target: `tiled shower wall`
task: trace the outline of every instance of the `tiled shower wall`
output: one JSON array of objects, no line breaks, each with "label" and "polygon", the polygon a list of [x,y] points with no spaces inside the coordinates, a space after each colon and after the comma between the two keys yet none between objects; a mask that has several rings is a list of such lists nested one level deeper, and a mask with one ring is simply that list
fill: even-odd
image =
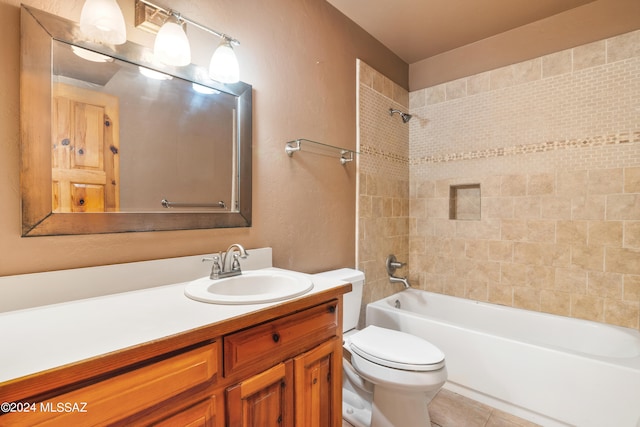
[{"label": "tiled shower wall", "polygon": [[[358,102],[359,127],[358,166],[358,220],[357,267],[365,273],[366,283],[363,299],[363,306],[370,302],[398,291],[402,285],[390,284],[385,266],[386,257],[393,252],[400,261],[409,261],[409,125],[403,123],[399,115],[390,116],[389,111],[390,107],[408,112],[409,96],[408,92],[361,61],[358,64],[359,91]],[[402,270],[398,270],[398,274],[408,274],[408,266]]]},{"label": "tiled shower wall", "polygon": [[[441,293],[635,328],[640,328],[640,30],[627,34],[410,93],[410,112],[415,116],[410,123],[409,165],[410,173],[409,246],[410,276],[415,286]],[[480,220],[449,220],[450,185],[480,184]],[[395,177],[396,173],[375,172],[365,154],[361,159],[362,181],[374,181],[373,191],[361,183],[361,198],[394,198],[392,192],[378,194],[380,176]],[[361,118],[368,117],[362,104],[380,103],[381,94],[364,97],[366,87],[360,83]],[[368,217],[361,217],[366,245]],[[366,144],[374,146],[377,136],[368,135]],[[378,158],[380,169],[392,161]],[[386,224],[396,225],[392,214],[377,232]],[[380,143],[389,143],[386,137],[380,136]]]}]

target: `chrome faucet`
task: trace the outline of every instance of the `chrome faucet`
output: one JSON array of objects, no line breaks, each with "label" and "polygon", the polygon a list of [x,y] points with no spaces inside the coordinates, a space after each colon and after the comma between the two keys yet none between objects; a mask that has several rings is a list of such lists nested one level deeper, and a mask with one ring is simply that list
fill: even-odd
[{"label": "chrome faucet", "polygon": [[[236,276],[242,274],[239,258],[245,258],[249,255],[242,245],[238,244],[231,244],[224,253],[219,253],[210,258],[204,258],[203,261],[213,261],[212,270],[211,269],[210,279],[217,280],[223,278]],[[230,253],[234,259],[229,261],[231,265],[227,267],[227,258]],[[237,252],[233,249],[238,249],[238,252]]]},{"label": "chrome faucet", "polygon": [[407,289],[411,287],[406,277],[400,277],[390,276],[390,282],[393,283],[403,283],[405,289]]},{"label": "chrome faucet", "polygon": [[389,275],[390,281],[392,283],[403,283],[405,290],[411,287],[406,277],[398,277],[394,276],[396,269],[399,268],[404,267],[407,263],[398,262],[395,256],[392,254],[387,257],[386,262],[386,268]]}]

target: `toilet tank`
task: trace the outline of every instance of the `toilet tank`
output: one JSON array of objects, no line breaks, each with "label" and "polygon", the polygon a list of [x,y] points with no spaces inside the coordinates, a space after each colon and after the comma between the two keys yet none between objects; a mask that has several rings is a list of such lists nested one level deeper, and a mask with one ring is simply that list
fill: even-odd
[{"label": "toilet tank", "polygon": [[343,332],[356,328],[358,324],[362,300],[364,281],[365,277],[363,272],[354,269],[345,268],[319,273],[313,276],[320,276],[326,279],[348,282],[352,284],[352,291],[343,296]]}]

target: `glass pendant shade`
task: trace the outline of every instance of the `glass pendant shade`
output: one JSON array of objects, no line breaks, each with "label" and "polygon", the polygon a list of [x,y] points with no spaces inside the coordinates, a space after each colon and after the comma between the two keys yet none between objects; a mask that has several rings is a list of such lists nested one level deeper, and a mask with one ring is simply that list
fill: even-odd
[{"label": "glass pendant shade", "polygon": [[141,66],[138,66],[139,72],[146,77],[156,80],[171,80],[174,78],[173,77],[167,74]]},{"label": "glass pendant shade", "polygon": [[172,15],[160,29],[156,37],[154,47],[154,55],[157,60],[167,65],[178,66],[184,66],[191,63],[191,54],[189,41],[182,27],[177,19]]},{"label": "glass pendant shade", "polygon": [[98,63],[107,62],[113,62],[114,59],[111,57],[97,53],[87,49],[82,48],[78,46],[72,45],[71,48],[73,53],[77,56],[86,60],[93,62],[100,62]]},{"label": "glass pendant shade", "polygon": [[235,83],[239,81],[239,64],[229,40],[224,39],[212,56],[209,67],[209,76],[214,80],[224,83]]},{"label": "glass pendant shade", "polygon": [[95,40],[110,44],[116,45],[123,44],[126,40],[126,30],[124,18],[116,0],[86,0],[81,12],[80,23],[80,30],[87,36]]}]

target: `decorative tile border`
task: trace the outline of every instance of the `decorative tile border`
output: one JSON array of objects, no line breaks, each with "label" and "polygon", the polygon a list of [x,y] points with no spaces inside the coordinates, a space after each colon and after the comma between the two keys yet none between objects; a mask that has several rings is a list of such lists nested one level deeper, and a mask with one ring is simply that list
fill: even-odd
[{"label": "decorative tile border", "polygon": [[399,155],[399,154],[386,151],[373,147],[361,145],[359,151],[360,154],[364,154],[369,155],[383,159],[389,161],[396,163],[407,164],[410,162],[408,157]]},{"label": "decorative tile border", "polygon": [[526,154],[539,153],[575,148],[640,143],[640,131],[635,131],[631,132],[624,132],[613,135],[591,137],[579,139],[551,141],[540,143],[521,145],[517,145],[509,147],[492,148],[461,153],[454,153],[411,159],[394,153],[381,150],[377,148],[364,145],[360,147],[360,153],[377,157],[393,162],[398,163],[416,165],[436,163],[441,163],[511,156]]},{"label": "decorative tile border", "polygon": [[478,150],[462,153],[454,153],[435,156],[431,156],[414,159],[410,159],[410,164],[417,165],[431,163],[440,163],[467,160],[482,159],[511,156],[525,154],[540,153],[575,148],[590,147],[634,143],[640,143],[640,131],[625,132],[612,135],[591,137],[578,139],[551,141],[547,142],[488,149],[482,150]]}]

